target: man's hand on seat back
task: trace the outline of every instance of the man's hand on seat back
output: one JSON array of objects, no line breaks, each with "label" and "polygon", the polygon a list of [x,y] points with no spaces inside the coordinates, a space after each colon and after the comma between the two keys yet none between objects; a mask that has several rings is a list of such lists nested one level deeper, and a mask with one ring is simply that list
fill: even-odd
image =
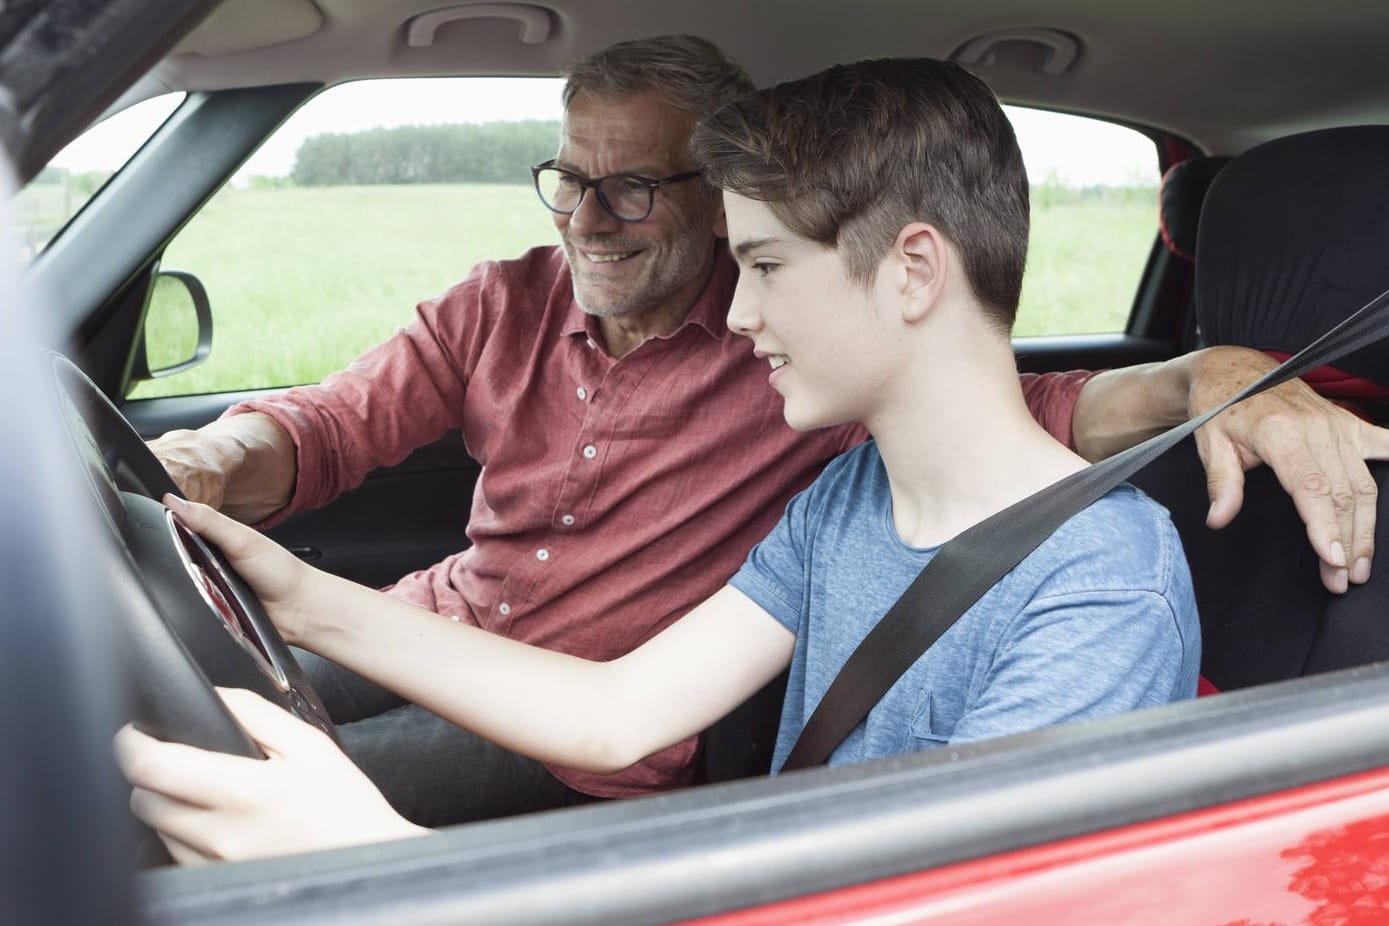
[{"label": "man's hand on seat back", "polygon": [[[1389,430],[1375,427],[1316,394],[1307,384],[1295,380],[1246,400],[1196,431],[1197,446],[1206,468],[1211,506],[1206,523],[1214,529],[1230,524],[1243,503],[1244,472],[1262,462],[1271,466],[1284,489],[1290,493],[1321,563],[1321,577],[1326,589],[1338,593],[1369,579],[1377,508],[1377,486],[1364,461],[1389,459]],[[1214,348],[1194,354],[1188,409],[1192,417],[1217,405],[1277,365],[1260,352],[1238,348]]]}]

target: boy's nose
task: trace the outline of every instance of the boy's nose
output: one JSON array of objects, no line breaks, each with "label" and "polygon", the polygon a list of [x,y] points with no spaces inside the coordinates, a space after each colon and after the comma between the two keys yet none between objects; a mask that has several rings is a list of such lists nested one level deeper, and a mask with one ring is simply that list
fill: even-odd
[{"label": "boy's nose", "polygon": [[760,314],[756,310],[751,299],[746,296],[743,283],[741,279],[736,287],[727,318],[727,324],[730,330],[739,335],[750,338],[754,337],[761,326]]}]

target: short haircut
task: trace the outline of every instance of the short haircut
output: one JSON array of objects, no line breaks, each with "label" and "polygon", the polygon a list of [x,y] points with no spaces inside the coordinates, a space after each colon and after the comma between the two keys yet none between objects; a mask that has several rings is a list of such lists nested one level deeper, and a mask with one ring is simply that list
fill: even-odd
[{"label": "short haircut", "polygon": [[844,65],[744,96],[705,118],[696,129],[691,148],[708,181],[721,188],[766,203],[774,216],[797,236],[838,249],[851,280],[867,286],[899,231],[914,220],[937,227],[959,249],[969,284],[991,319],[1010,330],[1016,314],[1026,256],[1030,187],[1012,128],[990,88],[956,64],[928,59],[880,59]]},{"label": "short haircut", "polygon": [[675,108],[702,116],[714,111],[732,100],[751,92],[755,87],[747,73],[710,41],[692,35],[668,35],[618,43],[580,59],[568,68],[562,98],[566,108],[578,93],[583,92],[610,99],[654,91]]}]

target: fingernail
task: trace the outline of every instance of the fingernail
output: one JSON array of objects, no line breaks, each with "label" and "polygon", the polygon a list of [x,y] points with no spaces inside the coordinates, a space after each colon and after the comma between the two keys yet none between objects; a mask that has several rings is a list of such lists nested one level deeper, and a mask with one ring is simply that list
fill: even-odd
[{"label": "fingernail", "polygon": [[187,511],[188,505],[186,500],[172,493],[166,493],[162,500],[167,507],[175,511]]},{"label": "fingernail", "polygon": [[1334,581],[1334,591],[1339,594],[1348,590],[1348,575],[1347,570],[1343,569],[1336,570]]},{"label": "fingernail", "polygon": [[1344,568],[1347,564],[1346,557],[1342,546],[1338,540],[1331,545],[1332,559],[1332,565]]},{"label": "fingernail", "polygon": [[1371,572],[1371,560],[1365,556],[1357,560],[1351,573],[1351,581],[1357,584],[1363,584],[1369,580]]}]

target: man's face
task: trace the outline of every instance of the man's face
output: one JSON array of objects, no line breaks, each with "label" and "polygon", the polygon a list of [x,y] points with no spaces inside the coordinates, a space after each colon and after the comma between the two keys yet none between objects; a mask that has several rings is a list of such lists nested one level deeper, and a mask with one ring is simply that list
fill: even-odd
[{"label": "man's face", "polygon": [[[573,215],[554,215],[572,275],[575,299],[586,313],[601,317],[632,316],[693,303],[704,285],[722,227],[720,203],[696,178],[657,189],[651,214],[641,222],[622,222],[603,210],[591,188]],[[610,100],[579,92],[565,111],[557,166],[590,178],[622,173],[660,179],[693,169],[686,147],[697,117],[669,106],[652,93]]]},{"label": "man's face", "polygon": [[789,426],[801,431],[853,421],[869,424],[885,392],[884,376],[891,368],[892,330],[879,310],[880,284],[865,289],[851,280],[838,251],[795,235],[779,222],[764,203],[724,192],[730,246],[741,270],[728,321],[729,329],[752,340],[757,355],[768,360],[769,382],[784,398],[784,415]]}]

